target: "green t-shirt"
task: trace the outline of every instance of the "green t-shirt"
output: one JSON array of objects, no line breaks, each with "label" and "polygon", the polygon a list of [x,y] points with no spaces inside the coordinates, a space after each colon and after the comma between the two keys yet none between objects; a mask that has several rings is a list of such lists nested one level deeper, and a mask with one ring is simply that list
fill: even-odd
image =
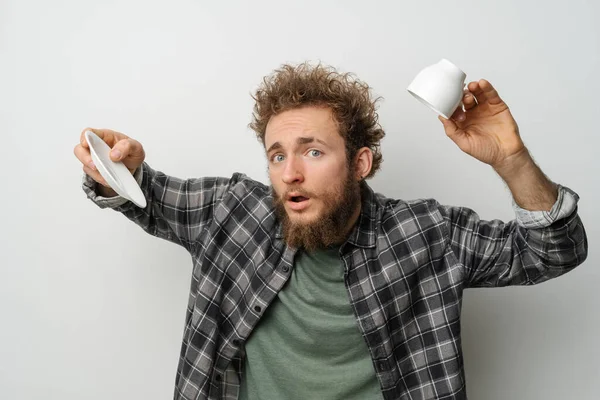
[{"label": "green t-shirt", "polygon": [[348,293],[344,283],[344,268],[336,247],[310,254],[303,252],[298,254],[292,274],[284,287],[267,310],[245,346],[246,355],[244,363],[240,393],[240,400],[323,399],[365,400],[382,398],[380,386],[375,374],[374,366],[365,341],[361,334],[349,300]]}]

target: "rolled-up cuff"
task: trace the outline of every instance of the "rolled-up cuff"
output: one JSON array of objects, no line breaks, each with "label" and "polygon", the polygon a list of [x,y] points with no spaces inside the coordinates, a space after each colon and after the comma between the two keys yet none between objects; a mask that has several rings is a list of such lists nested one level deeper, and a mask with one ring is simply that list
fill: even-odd
[{"label": "rolled-up cuff", "polygon": [[533,211],[522,209],[513,199],[513,205],[516,215],[516,219],[519,225],[529,229],[544,228],[550,225],[556,221],[569,216],[576,210],[579,197],[575,192],[568,188],[558,184],[558,196],[556,201],[550,211]]},{"label": "rolled-up cuff", "polygon": [[[98,183],[92,179],[88,174],[84,174],[82,178],[82,187],[88,198],[101,208],[116,208],[124,206],[129,200],[119,195],[112,197],[104,197],[99,195],[97,191],[98,187]],[[139,185],[141,186],[143,174],[143,165],[134,171],[134,177]]]}]

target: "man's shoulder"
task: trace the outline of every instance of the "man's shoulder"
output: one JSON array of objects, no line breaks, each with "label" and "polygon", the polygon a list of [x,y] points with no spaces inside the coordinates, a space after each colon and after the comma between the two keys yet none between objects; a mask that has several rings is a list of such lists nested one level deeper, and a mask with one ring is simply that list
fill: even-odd
[{"label": "man's shoulder", "polygon": [[233,195],[237,197],[241,196],[242,198],[251,195],[255,199],[272,198],[272,190],[270,186],[263,183],[250,177],[246,174],[241,172],[234,172],[229,180],[229,190]]},{"label": "man's shoulder", "polygon": [[377,204],[379,205],[382,210],[383,214],[391,214],[395,215],[408,213],[417,216],[425,214],[440,213],[440,204],[436,199],[430,198],[403,199],[391,198],[379,193],[375,194]]},{"label": "man's shoulder", "polygon": [[425,198],[405,199],[391,198],[379,193],[375,193],[375,200],[378,210],[377,214],[384,229],[393,228],[394,226],[412,224],[418,229],[427,229],[427,227],[438,226],[443,225],[445,218],[445,213],[444,208],[435,198]]},{"label": "man's shoulder", "polygon": [[427,240],[439,241],[448,234],[447,226],[443,208],[437,200],[433,198],[427,198],[405,199],[391,198],[381,194],[377,193],[375,197],[375,202],[377,205],[377,229],[380,235],[383,234],[389,241],[396,242],[406,240],[411,240],[417,236],[422,235],[426,232]]}]

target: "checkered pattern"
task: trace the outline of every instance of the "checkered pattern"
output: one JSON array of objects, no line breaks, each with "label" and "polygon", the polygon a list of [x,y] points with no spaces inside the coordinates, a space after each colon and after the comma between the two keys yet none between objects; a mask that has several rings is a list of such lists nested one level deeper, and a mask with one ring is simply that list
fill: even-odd
[{"label": "checkered pattern", "polygon": [[[471,209],[442,206],[433,200],[400,201],[386,198],[363,184],[361,213],[358,223],[339,251],[345,268],[345,282],[360,329],[369,349],[384,399],[465,399],[466,395],[460,334],[460,318],[463,289],[470,287],[490,287],[537,284],[565,273],[583,262],[588,254],[586,234],[576,211],[578,196],[566,187],[559,186],[559,198],[550,212],[531,212],[515,207],[517,218],[512,222],[482,221]],[[244,343],[289,276],[294,265],[295,250],[286,246],[282,238],[281,226],[275,215],[271,188],[237,173],[230,178],[179,179],[165,175],[145,163],[135,174],[149,204],[144,210],[120,197],[106,199],[97,195],[94,181],[86,175],[83,179],[83,190],[101,208],[110,207],[122,213],[150,234],[179,244],[189,250],[193,260],[193,273],[184,333],[176,379],[174,398],[183,400],[212,399],[237,399],[242,372]]]}]

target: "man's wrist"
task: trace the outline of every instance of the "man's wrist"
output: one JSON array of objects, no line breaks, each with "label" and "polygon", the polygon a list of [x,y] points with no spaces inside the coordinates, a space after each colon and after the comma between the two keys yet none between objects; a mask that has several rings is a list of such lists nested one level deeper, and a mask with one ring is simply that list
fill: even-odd
[{"label": "man's wrist", "polygon": [[492,167],[505,182],[510,181],[518,177],[521,171],[525,168],[529,168],[535,164],[527,148],[524,147],[516,153],[506,158],[496,165],[492,165]]},{"label": "man's wrist", "polygon": [[113,190],[113,189],[100,184],[97,184],[97,188],[98,193],[100,196],[108,198],[118,196],[118,193]]},{"label": "man's wrist", "polygon": [[548,179],[537,165],[526,148],[523,148],[523,150],[504,160],[501,165],[494,166],[494,169],[505,182],[508,186],[516,203],[523,209],[535,211],[549,211],[557,200],[558,194],[558,186],[549,179]]}]

